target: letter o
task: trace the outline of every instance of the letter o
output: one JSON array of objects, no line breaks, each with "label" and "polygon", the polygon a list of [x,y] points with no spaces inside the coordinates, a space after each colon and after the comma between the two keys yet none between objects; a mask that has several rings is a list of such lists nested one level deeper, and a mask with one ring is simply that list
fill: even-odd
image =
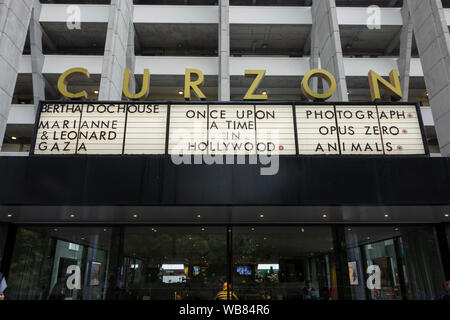
[{"label": "letter o", "polygon": [[[323,101],[328,99],[332,96],[335,91],[337,86],[336,81],[333,75],[329,72],[325,70],[321,69],[313,69],[306,73],[302,81],[301,86],[301,90],[304,95],[310,100],[319,100]],[[326,93],[318,94],[320,93],[315,92],[311,89],[309,85],[309,80],[313,77],[317,77],[324,80],[328,83],[329,89]]]}]

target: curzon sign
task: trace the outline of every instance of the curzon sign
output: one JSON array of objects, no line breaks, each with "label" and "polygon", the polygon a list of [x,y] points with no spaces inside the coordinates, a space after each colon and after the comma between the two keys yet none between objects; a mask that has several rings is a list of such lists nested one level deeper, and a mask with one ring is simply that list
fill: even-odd
[{"label": "curzon sign", "polygon": [[[301,83],[301,91],[305,97],[312,101],[325,101],[331,97],[336,90],[337,86],[334,76],[328,71],[321,69],[313,69],[306,73]],[[368,77],[372,102],[379,101],[381,98],[380,88],[384,89],[391,96],[393,101],[399,101],[402,97],[402,92],[397,70],[390,71],[389,82],[372,70],[369,70]],[[76,99],[87,98],[88,94],[85,90],[78,92],[71,92],[68,88],[70,80],[79,76],[90,78],[89,70],[82,68],[72,68],[63,73],[58,80],[58,90],[65,98],[72,99]],[[202,92],[201,87],[204,81],[204,75],[202,71],[197,69],[188,68],[185,72],[185,83],[184,96],[185,100],[191,100],[191,91],[201,100],[207,100],[206,95]],[[142,89],[139,93],[132,93],[130,88],[132,73],[130,69],[126,68],[124,73],[123,90],[123,96],[131,100],[139,100],[146,99],[150,92],[150,70],[145,68],[144,72]],[[245,77],[255,78],[242,100],[268,100],[268,94],[260,94],[256,93],[258,88],[266,73],[266,70],[245,70]],[[311,78],[318,78],[324,80],[328,85],[328,91],[324,93],[315,92],[309,85]]]},{"label": "curzon sign", "polygon": [[339,103],[278,103],[258,102],[248,103],[158,102],[68,102],[41,102],[32,151],[37,155],[221,155],[373,155],[377,156],[400,155],[424,155],[428,154],[418,105],[395,103],[363,104]]}]

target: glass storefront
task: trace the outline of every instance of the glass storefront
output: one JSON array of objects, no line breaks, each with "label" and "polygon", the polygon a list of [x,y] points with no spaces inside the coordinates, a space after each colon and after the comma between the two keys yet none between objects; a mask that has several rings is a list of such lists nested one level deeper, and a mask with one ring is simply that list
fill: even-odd
[{"label": "glass storefront", "polygon": [[218,298],[236,298],[240,300],[335,300],[342,299],[365,300],[437,299],[445,281],[434,226],[298,226],[294,227],[276,226],[240,226],[229,228],[225,226],[158,226],[73,227],[57,226],[47,227],[19,226],[17,231],[8,280],[8,299],[19,300],[211,300]]}]

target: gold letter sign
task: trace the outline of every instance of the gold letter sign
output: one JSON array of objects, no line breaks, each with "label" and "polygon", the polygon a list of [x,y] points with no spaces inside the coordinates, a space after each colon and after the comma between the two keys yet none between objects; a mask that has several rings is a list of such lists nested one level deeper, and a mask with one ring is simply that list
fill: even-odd
[{"label": "gold letter sign", "polygon": [[266,70],[245,70],[245,76],[247,77],[251,77],[256,76],[255,79],[246,94],[244,98],[244,100],[266,100],[268,99],[268,95],[260,94],[255,94],[255,92],[258,88],[266,72]]},{"label": "gold letter sign", "polygon": [[84,90],[80,92],[76,93],[73,93],[69,92],[67,87],[70,80],[75,77],[84,75],[88,78],[90,78],[90,74],[89,74],[88,70],[87,70],[83,68],[73,68],[66,71],[66,72],[61,75],[58,81],[58,89],[63,96],[70,99],[78,99],[83,98],[87,99],[88,95],[86,91]]},{"label": "gold letter sign", "polygon": [[140,92],[136,94],[131,93],[130,87],[131,85],[131,76],[132,76],[130,68],[126,68],[125,71],[123,86],[123,92],[126,97],[133,100],[138,100],[143,99],[148,97],[150,90],[150,73],[149,69],[144,69],[143,83],[142,88]]},{"label": "gold letter sign", "polygon": [[402,92],[401,85],[399,79],[397,70],[394,69],[389,73],[390,83],[384,79],[379,75],[372,70],[369,71],[369,82],[372,102],[374,102],[381,99],[380,86],[389,92],[395,102],[402,98]]},{"label": "gold letter sign", "polygon": [[[306,73],[302,81],[301,86],[301,90],[304,95],[310,100],[318,100],[322,101],[326,100],[332,96],[335,91],[337,86],[336,81],[333,75],[329,72],[325,70],[321,69],[313,69]],[[320,94],[315,92],[311,89],[309,85],[309,80],[313,77],[317,77],[326,81],[330,89],[325,93]]]},{"label": "gold letter sign", "polygon": [[[203,83],[204,79],[204,75],[200,70],[196,69],[186,69],[185,78],[185,89],[184,96],[186,100],[190,100],[191,96],[191,88],[192,88],[199,99],[203,100],[207,99],[206,98],[206,97],[203,93],[199,88],[199,86]],[[196,81],[192,81],[192,74],[198,75],[198,79]]]}]

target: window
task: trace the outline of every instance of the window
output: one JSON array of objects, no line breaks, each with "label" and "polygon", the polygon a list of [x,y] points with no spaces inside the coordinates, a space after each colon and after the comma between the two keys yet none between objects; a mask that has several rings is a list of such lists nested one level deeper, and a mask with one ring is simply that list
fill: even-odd
[{"label": "window", "polygon": [[328,300],[336,298],[336,272],[331,227],[266,227],[238,227],[233,229],[233,290],[240,300],[296,300],[300,299],[309,300]]},{"label": "window", "polygon": [[162,300],[214,300],[217,293],[221,290],[226,279],[227,262],[226,253],[226,227],[126,227],[124,234],[124,246],[123,259],[118,282],[118,291],[115,299]]},{"label": "window", "polygon": [[[376,300],[399,300],[403,299],[422,300],[433,300],[439,297],[444,277],[442,265],[439,254],[434,227],[419,227],[397,226],[379,227],[371,226],[369,227],[349,227],[346,231],[347,253],[352,299],[361,300],[365,299]],[[369,289],[368,281],[373,288]]]}]

